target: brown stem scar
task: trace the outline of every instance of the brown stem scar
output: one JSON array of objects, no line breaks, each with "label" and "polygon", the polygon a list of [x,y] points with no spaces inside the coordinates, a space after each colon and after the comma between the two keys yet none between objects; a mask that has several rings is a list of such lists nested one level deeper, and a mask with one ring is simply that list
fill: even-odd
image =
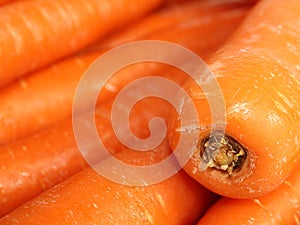
[{"label": "brown stem scar", "polygon": [[237,141],[233,138],[227,135],[220,132],[215,132],[212,134],[207,136],[201,140],[200,140],[198,144],[198,148],[200,148],[200,156],[203,161],[207,164],[207,167],[214,168],[218,170],[225,171],[231,176],[234,172],[238,172],[242,167],[247,158],[248,154],[247,153],[247,149],[244,147]]}]

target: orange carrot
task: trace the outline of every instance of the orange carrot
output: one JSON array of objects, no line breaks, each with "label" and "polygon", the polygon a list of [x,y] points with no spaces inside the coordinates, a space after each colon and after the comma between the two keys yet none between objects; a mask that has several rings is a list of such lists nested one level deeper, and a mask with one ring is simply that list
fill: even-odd
[{"label": "orange carrot", "polygon": [[[203,17],[196,18],[184,20],[176,25],[171,26],[173,29],[167,29],[166,31],[144,37],[141,39],[152,40],[163,40],[176,43],[191,50],[204,59],[208,58],[219,48],[220,48],[226,39],[238,26],[247,14],[249,7],[239,7],[229,4],[227,9],[227,7],[221,9],[217,6],[217,11],[212,11],[208,8],[210,12],[205,13]],[[146,76],[163,76],[178,83],[183,82],[182,77],[178,77],[171,73],[163,73],[171,67],[162,64],[152,63],[145,64],[132,66],[126,68],[128,74],[135,74],[130,76],[122,76],[123,72],[117,73],[109,79],[107,87],[105,86],[100,95],[103,99],[112,98],[108,96],[115,96],[125,85],[138,78]],[[128,33],[129,35],[134,32],[125,32],[125,36],[124,40],[126,40]],[[192,5],[198,5],[200,11],[202,5],[198,3],[197,4],[193,3]],[[114,43],[115,36],[112,38],[110,43]],[[205,6],[209,5],[206,1]],[[203,42],[199,40],[203,38]],[[122,37],[120,40],[123,42]]]},{"label": "orange carrot", "polygon": [[[79,151],[74,135],[71,118],[34,135],[10,144],[4,145],[0,148],[0,159],[1,163],[0,172],[0,218],[17,207],[58,183],[73,175],[87,165],[82,155],[84,153]],[[133,110],[130,120],[131,127],[136,135],[141,138],[145,138],[149,134],[149,130],[140,128],[147,127],[148,121],[154,117],[167,118],[170,105],[162,103],[160,99],[146,99],[131,110]],[[121,150],[135,154],[121,144],[115,135],[111,123],[110,116],[110,112],[111,103],[98,107],[95,114],[95,119],[99,137],[106,148],[112,155]],[[87,142],[84,149],[85,153],[96,151],[97,146],[92,143],[87,136]],[[154,152],[150,151],[151,156],[160,159],[162,159],[168,155],[169,151]],[[87,128],[91,125],[87,124]],[[123,156],[123,152],[119,157]],[[166,141],[163,145],[166,146]],[[99,158],[105,158],[105,156]],[[160,107],[155,106],[160,105]]]},{"label": "orange carrot", "polygon": [[[299,31],[298,27],[300,7],[298,0],[289,0],[283,6],[279,0],[259,1],[247,18],[228,42],[210,61],[209,66],[217,78],[224,98],[226,110],[226,120],[225,137],[217,127],[221,123],[212,125],[211,109],[222,103],[221,98],[209,108],[208,102],[203,92],[195,82],[186,83],[185,88],[190,95],[197,108],[200,124],[185,124],[192,129],[182,129],[176,111],[171,114],[169,124],[170,140],[173,150],[176,146],[181,135],[182,140],[188,132],[200,131],[192,147],[193,155],[184,168],[188,173],[206,187],[222,195],[235,198],[249,198],[263,195],[273,190],[283,182],[295,167],[298,161],[300,153],[300,148],[299,144],[300,132],[298,124],[300,123],[300,84],[299,80],[300,68],[298,64],[300,59]],[[208,139],[211,133],[212,138]]]},{"label": "orange carrot", "polygon": [[0,143],[3,144],[32,134],[59,121],[63,120],[70,116],[70,110],[72,106],[72,102],[76,87],[79,81],[86,69],[95,59],[101,55],[101,51],[97,52],[92,52],[88,54],[75,56],[71,58],[55,64],[46,69],[17,80],[11,84],[0,89],[0,105],[1,111],[0,130]]},{"label": "orange carrot", "polygon": [[[64,182],[45,192],[33,200],[26,203],[8,215],[0,219],[0,224],[56,224],[163,224],[193,224],[211,204],[215,200],[215,196],[194,181],[182,171],[177,173],[169,179],[156,184],[143,186],[129,186],[116,183],[101,176],[91,169],[87,168]],[[151,163],[156,162],[147,157],[132,158],[132,155],[127,153],[121,157],[128,162],[135,162],[139,160],[143,163]],[[170,151],[166,146],[160,151]]]},{"label": "orange carrot", "polygon": [[[86,166],[86,163],[77,147],[73,132],[71,120],[66,120],[47,129],[25,139],[20,140],[11,144],[0,147],[0,159],[1,163],[0,172],[0,217],[6,214],[18,206],[34,197],[45,190],[62,181],[79,171]],[[111,122],[106,118],[108,117],[106,107],[102,107],[96,111],[97,126],[98,130],[105,147],[113,154],[117,150],[120,145],[114,135],[109,128]],[[96,148],[90,143],[86,145],[86,149],[91,151]]]},{"label": "orange carrot", "polygon": [[299,204],[300,198],[300,171],[298,167],[284,183],[271,193],[261,197],[253,199],[232,199],[224,198],[220,200],[211,207],[199,221],[198,225],[213,224],[224,224],[237,225],[254,224],[258,225],[262,224],[267,225],[275,224],[282,225],[298,225],[299,223],[300,208]]},{"label": "orange carrot", "polygon": [[[0,90],[0,107],[1,111],[0,128],[0,143],[3,144],[32,134],[57,122],[65,119],[71,115],[72,102],[75,90],[78,83],[84,72],[92,62],[96,58],[109,48],[103,44],[100,50],[96,49],[87,51],[64,60],[52,65],[45,69],[26,76],[7,86]],[[175,42],[191,49],[198,53],[201,57],[205,58],[215,50],[237,26],[246,14],[247,8],[221,4],[212,4],[208,7],[209,3],[190,3],[170,9],[170,14],[167,9],[161,13],[155,14],[140,23],[146,25],[139,25],[139,23],[131,28],[118,33],[119,38],[108,39],[110,43],[119,44],[137,38],[142,39],[146,37],[150,39],[160,39]],[[157,24],[159,19],[164,18],[165,13],[167,18],[172,18],[179,23],[172,26],[172,30],[166,27],[169,23],[163,23],[165,30],[156,34],[156,28],[151,26],[150,20]],[[121,84],[119,78],[110,81],[116,92],[121,89],[124,83],[128,83],[127,79],[134,79],[135,75],[125,76],[123,72],[121,80]],[[138,71],[134,71],[134,74],[139,74],[139,71],[146,71],[143,65]],[[111,90],[108,85],[104,88],[108,96]],[[184,14],[178,13],[182,6],[186,10]],[[130,34],[134,32],[141,33],[136,37],[132,37]],[[195,22],[190,23],[191,19]]]},{"label": "orange carrot", "polygon": [[[199,23],[209,26],[210,23],[219,20],[218,17],[225,16],[222,12],[224,13],[228,10],[242,7],[242,5],[230,2],[223,2],[210,0],[208,1],[188,1],[172,6],[164,7],[146,18],[145,19],[134,24],[130,24],[131,28],[126,27],[118,32],[111,33],[105,39],[100,41],[98,45],[91,47],[94,48],[109,48],[135,40],[144,39],[157,39],[156,35],[164,34],[169,31],[176,32],[178,27],[190,26],[191,29],[193,26],[191,21],[193,21],[195,27]],[[225,29],[227,26],[227,19],[223,18]],[[179,40],[176,35],[172,35],[171,38]],[[210,18],[213,14],[217,17]],[[221,32],[216,34],[216,36],[221,35]],[[224,31],[224,36],[228,32]],[[171,26],[174,29],[170,29]],[[213,31],[218,32],[218,30]],[[184,29],[182,29],[183,33]]]},{"label": "orange carrot", "polygon": [[47,65],[54,61],[79,50],[107,34],[114,29],[137,19],[159,5],[163,1],[159,0],[147,1],[147,2],[138,0],[134,1],[118,0],[105,1],[93,0],[68,1],[60,0],[34,0],[32,1],[16,1],[0,8],[0,60],[1,64],[0,71],[0,86],[1,86],[27,73]]}]

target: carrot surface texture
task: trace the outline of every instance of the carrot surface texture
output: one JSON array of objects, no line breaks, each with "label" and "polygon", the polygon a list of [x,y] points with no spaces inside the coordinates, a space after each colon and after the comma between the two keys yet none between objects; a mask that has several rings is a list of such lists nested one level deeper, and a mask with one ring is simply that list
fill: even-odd
[{"label": "carrot surface texture", "polygon": [[[116,33],[111,37],[104,40],[98,45],[94,49],[90,49],[58,62],[44,69],[21,78],[0,90],[0,109],[1,113],[0,126],[0,144],[7,143],[20,138],[30,135],[55,123],[63,120],[71,116],[72,103],[76,87],[88,66],[98,57],[111,48],[123,43],[139,39],[153,39],[171,41],[180,44],[193,50],[202,57],[205,58],[217,49],[237,26],[247,13],[248,7],[239,7],[232,4],[221,4],[205,2],[189,2],[175,7],[163,9],[157,12],[134,25]],[[110,87],[114,87],[115,92],[119,91],[123,84],[136,75],[123,75],[122,79],[115,79],[110,81],[111,85],[107,85],[104,89],[109,93],[111,89]],[[184,9],[183,13],[180,9]]]},{"label": "carrot surface texture", "polygon": [[87,68],[95,59],[101,55],[101,51],[97,52],[90,52],[89,54],[79,55],[66,59],[60,62],[56,63],[45,69],[22,78],[20,78],[14,82],[0,89],[0,109],[1,113],[0,128],[0,144],[5,144],[35,133],[38,131],[50,126],[56,122],[61,121],[69,117],[71,113],[72,102],[77,84]]},{"label": "carrot surface texture", "polygon": [[[1,163],[0,172],[0,218],[17,207],[58,183],[73,175],[83,169],[87,165],[78,148],[74,136],[73,129],[71,120],[66,120],[54,125],[48,129],[42,131],[36,134],[7,145],[0,146],[0,159]],[[98,131],[101,136],[101,139],[107,149],[113,154],[117,152],[117,148],[120,144],[116,139],[113,133],[109,133],[110,120],[106,119],[107,115],[105,108],[103,107],[94,113],[97,121],[101,121],[97,125]],[[95,151],[94,145],[90,143],[86,145],[86,150]]]},{"label": "carrot surface texture", "polygon": [[[169,135],[172,148],[176,148],[179,138],[183,139],[192,132],[201,131],[185,151],[192,151],[192,156],[190,160],[185,166],[185,171],[209,189],[222,195],[234,198],[251,198],[266,194],[280,185],[288,176],[295,167],[298,161],[300,150],[299,142],[300,134],[300,84],[299,80],[300,72],[300,39],[299,20],[300,5],[298,0],[290,0],[283,3],[278,0],[259,1],[242,24],[230,38],[223,48],[210,60],[209,65],[219,84],[222,92],[218,102],[213,104],[220,104],[222,97],[224,100],[226,119],[216,124],[211,124],[211,110],[204,92],[193,82],[186,83],[185,88],[196,106],[200,124],[193,124],[193,117],[190,124],[185,124],[185,130],[181,125],[176,112],[171,113],[169,124]],[[225,123],[225,136],[217,127]],[[207,78],[208,86],[211,80]]]},{"label": "carrot surface texture", "polygon": [[[45,190],[79,171],[86,165],[76,145],[72,128],[72,121],[68,120],[56,124],[44,130],[16,142],[4,145],[0,149],[0,159],[2,163],[0,169],[1,178],[0,183],[0,216],[2,216]],[[197,9],[202,9],[204,18],[210,18],[207,23],[202,23],[201,15],[197,15],[199,22],[191,26],[186,26],[176,29],[172,32],[166,30],[166,34],[161,33],[165,39],[184,44],[197,51],[199,55],[205,58],[223,41],[238,24],[247,12],[247,8],[226,7],[219,11],[206,11],[198,4]],[[27,88],[23,89],[19,88],[20,83],[15,84],[14,89],[15,97],[20,90],[26,97],[22,97],[23,101],[30,96],[38,102],[42,100],[37,96],[28,94],[37,90],[43,91],[42,97],[48,104],[41,105],[42,103],[33,106],[40,105],[40,109],[63,112],[66,108],[62,108],[66,103],[66,99],[71,101],[75,86],[75,81],[71,84],[72,74],[78,76],[78,81],[85,66],[97,56],[98,52],[92,51],[81,57],[78,56],[64,61],[51,67],[50,71],[65,71],[68,75],[69,82],[61,84],[59,73],[54,74],[43,72],[41,74],[25,77]],[[130,119],[134,133],[141,138],[149,136],[148,121],[155,116],[167,119],[170,105],[151,99],[135,108]],[[166,77],[180,82],[184,81],[179,71],[166,67],[158,67],[158,70],[149,70],[145,75],[145,68],[149,69],[148,65],[140,65],[136,71],[136,67],[125,69],[107,83],[115,87],[110,93],[108,87],[105,98],[110,99],[116,95],[121,88],[134,79],[146,75],[154,75]],[[116,153],[121,144],[113,134],[108,107],[112,101],[108,101],[97,108],[96,119],[99,135],[103,143],[112,153]],[[61,105],[55,104],[58,95],[61,99],[67,96]],[[45,87],[52,87],[44,91],[37,85],[41,82],[45,83]],[[27,123],[27,127],[33,126],[35,118],[31,118]],[[173,35],[177,29],[181,39],[176,39]],[[37,117],[37,108],[31,112],[32,117]],[[88,144],[85,148],[93,150],[93,145]],[[45,114],[45,121],[50,120],[50,115]],[[23,112],[30,108],[33,104],[23,108]],[[183,23],[188,23],[190,18]],[[214,33],[214,39],[210,38]]]},{"label": "carrot surface texture", "polygon": [[[170,224],[179,225],[195,223],[197,219],[211,204],[215,200],[215,196],[187,175],[182,170],[167,180],[148,186],[130,186],[118,184],[99,175],[89,167],[64,182],[45,192],[33,200],[26,203],[11,213],[0,219],[0,225],[11,224],[72,224]],[[156,162],[150,157],[137,157],[127,153],[119,157],[128,163],[132,162],[133,165],[150,164]],[[166,153],[170,151],[166,145],[158,151]]]},{"label": "carrot surface texture", "polygon": [[273,224],[282,225],[298,225],[300,222],[300,207],[299,203],[300,199],[300,173],[299,166],[295,169],[288,179],[275,190],[268,194],[255,199],[233,199],[225,198],[221,199],[210,208],[200,220],[197,225],[215,224],[234,225],[249,225],[253,224],[260,225],[269,225]]},{"label": "carrot surface texture", "polygon": [[0,86],[1,86],[27,73],[45,66],[56,60],[71,54],[89,45],[118,27],[137,19],[161,4],[161,0],[146,1],[136,0],[113,0],[109,1],[99,0],[73,0],[69,1],[59,0],[54,1],[50,0],[34,0],[32,1],[15,1],[0,8],[0,60],[1,64],[0,71]]}]

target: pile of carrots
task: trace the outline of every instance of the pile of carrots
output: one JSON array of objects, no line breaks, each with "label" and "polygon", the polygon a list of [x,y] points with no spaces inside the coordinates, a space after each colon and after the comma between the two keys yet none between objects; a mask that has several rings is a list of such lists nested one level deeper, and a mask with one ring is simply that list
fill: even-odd
[{"label": "pile of carrots", "polygon": [[[300,4],[299,0],[153,0],[149,1],[135,0],[0,0],[0,225],[29,224],[157,224],[187,225],[230,224],[234,225],[261,224],[300,225],[300,219]],[[162,63],[148,62],[134,64],[120,70],[107,80],[97,99],[94,117],[99,139],[114,158],[135,168],[151,166],[173,155],[175,164],[180,164],[180,169],[164,181],[142,185],[127,185],[128,179],[141,179],[137,173],[127,177],[121,175],[124,171],[112,166],[109,158],[100,155],[97,162],[121,177],[121,182],[115,182],[100,174],[87,162],[78,145],[73,128],[72,107],[78,84],[94,61],[110,50],[123,44],[143,40],[156,40],[175,43],[188,49],[200,57],[209,67],[219,85],[225,106],[225,130],[219,129],[218,124],[214,124],[211,105],[204,90],[181,70]],[[111,113],[114,102],[121,90],[135,80],[151,76],[170,80],[182,88],[196,108],[198,118],[194,118],[187,109],[184,97],[178,92],[179,111],[165,99],[150,96],[135,103],[126,122],[135,136],[141,139],[146,139],[153,134],[149,122],[156,117],[163,119],[167,126],[167,132],[160,144],[151,150],[135,151],[119,140],[112,125]],[[186,163],[181,164],[180,156],[175,153],[178,147],[191,156]],[[87,140],[83,147],[85,152],[97,151],[97,144]],[[83,132],[92,126],[84,123]],[[130,134],[123,130],[124,137],[130,139]],[[187,118],[189,122],[183,124],[181,117]],[[208,78],[206,85],[213,85]],[[145,90],[153,86],[145,84]],[[87,95],[86,104],[90,103]],[[86,112],[82,111],[82,119]],[[158,174],[148,174],[154,177]]]}]

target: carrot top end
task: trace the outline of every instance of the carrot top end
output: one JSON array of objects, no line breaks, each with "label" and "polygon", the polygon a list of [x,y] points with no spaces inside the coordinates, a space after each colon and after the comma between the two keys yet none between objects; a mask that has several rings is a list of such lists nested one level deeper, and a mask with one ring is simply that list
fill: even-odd
[{"label": "carrot top end", "polygon": [[234,173],[238,173],[241,169],[243,167],[248,163],[248,150],[232,137],[215,132],[215,133],[209,135],[201,139],[198,143],[198,147],[200,150],[200,156],[203,161],[207,164],[207,167],[212,168],[221,172],[227,172],[229,176],[234,175]]}]

